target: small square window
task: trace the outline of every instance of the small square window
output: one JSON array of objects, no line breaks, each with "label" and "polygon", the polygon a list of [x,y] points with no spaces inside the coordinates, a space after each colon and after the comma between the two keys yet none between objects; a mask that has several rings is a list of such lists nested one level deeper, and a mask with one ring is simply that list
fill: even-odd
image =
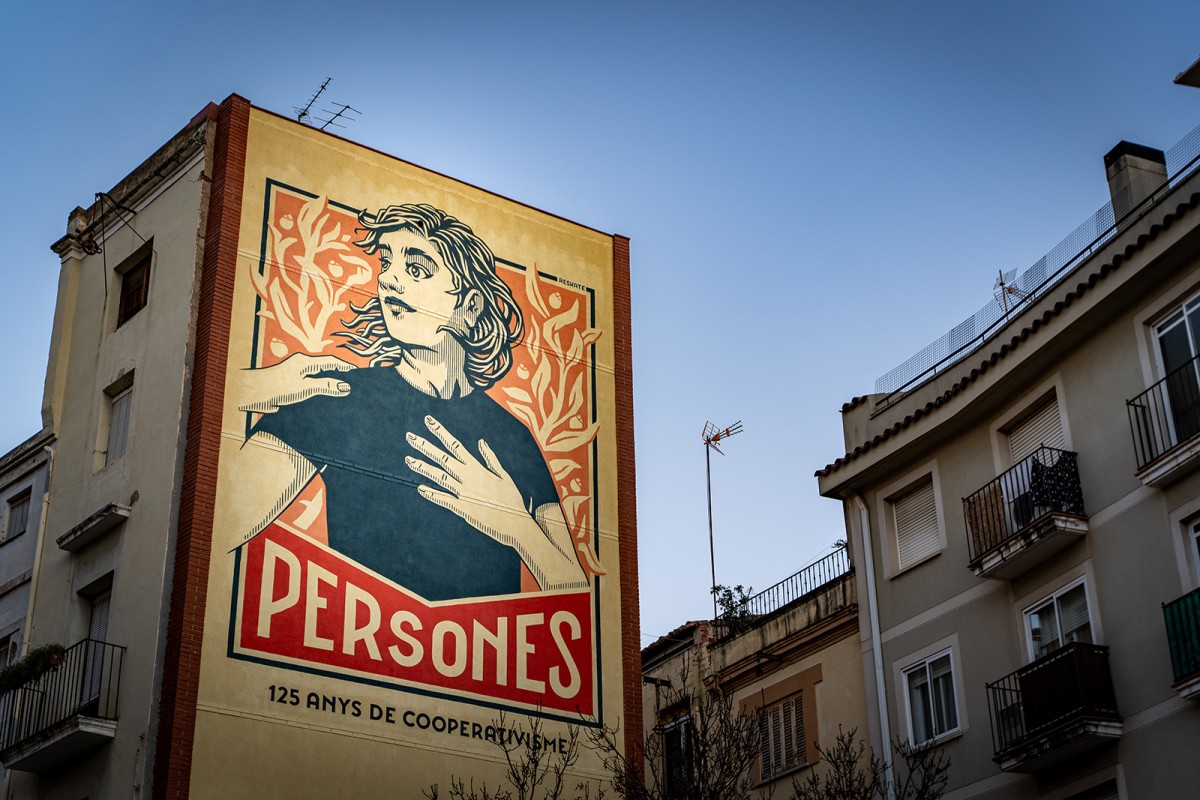
[{"label": "small square window", "polygon": [[2,541],[6,541],[16,537],[26,532],[28,525],[31,502],[31,491],[27,489],[7,501],[7,508],[6,519]]},{"label": "small square window", "polygon": [[0,669],[6,667],[18,659],[19,655],[19,632],[15,631],[5,636],[0,638]]},{"label": "small square window", "polygon": [[944,651],[904,671],[909,713],[910,740],[913,745],[919,745],[933,740],[958,729],[959,725],[953,662],[950,651]]},{"label": "small square window", "polygon": [[110,405],[109,427],[105,455],[105,466],[111,464],[123,457],[128,448],[133,394],[133,388],[129,387],[111,398]]},{"label": "small square window", "polygon": [[147,304],[152,251],[147,247],[144,253],[140,255],[131,267],[121,273],[121,284],[117,323],[118,328],[122,326]]},{"label": "small square window", "polygon": [[761,778],[765,781],[795,768],[806,765],[807,761],[804,728],[802,692],[797,693],[765,707],[760,712],[760,756]]}]

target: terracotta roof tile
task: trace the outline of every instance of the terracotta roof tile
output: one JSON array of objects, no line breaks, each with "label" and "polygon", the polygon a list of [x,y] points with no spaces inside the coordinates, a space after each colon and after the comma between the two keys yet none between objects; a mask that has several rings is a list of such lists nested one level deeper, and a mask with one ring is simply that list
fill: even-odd
[{"label": "terracotta roof tile", "polygon": [[[998,340],[992,344],[994,349],[978,366],[973,368],[949,389],[869,441],[865,442],[816,472],[815,477],[826,477],[896,435],[936,409],[944,405],[1042,328],[1144,247],[1186,213],[1200,204],[1200,192],[1196,192],[1165,215],[1160,223],[1152,225],[1147,233],[1140,235],[1135,242],[1126,246],[1123,253],[1116,253],[1110,261],[1099,266],[1063,298],[997,347]],[[866,397],[856,397],[842,407],[843,413],[866,401]]]}]

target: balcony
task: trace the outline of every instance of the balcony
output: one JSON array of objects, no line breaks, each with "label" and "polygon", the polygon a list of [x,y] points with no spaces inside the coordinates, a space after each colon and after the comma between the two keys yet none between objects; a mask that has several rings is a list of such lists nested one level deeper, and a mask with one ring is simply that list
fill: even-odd
[{"label": "balcony", "polygon": [[47,672],[0,696],[0,760],[7,769],[41,772],[106,743],[114,737],[117,724],[119,678],[125,648],[88,638],[63,651],[60,662]]},{"label": "balcony", "polygon": [[1037,772],[1074,755],[1110,742],[1121,735],[1123,725],[1117,708],[1108,659],[1108,648],[1094,644],[1071,643],[987,686],[995,754],[993,759],[1003,770],[1015,772]]},{"label": "balcony", "polygon": [[1164,605],[1163,609],[1174,676],[1174,687],[1181,696],[1188,699],[1200,699],[1200,587],[1190,593]]},{"label": "balcony", "polygon": [[969,567],[980,577],[1013,579],[1050,556],[1078,541],[1088,531],[1075,453],[1042,446],[1027,458],[970,496],[963,499],[970,551]]},{"label": "balcony", "polygon": [[1136,476],[1147,485],[1159,487],[1170,484],[1200,464],[1200,359],[1193,359],[1136,397],[1126,402],[1136,457]]}]

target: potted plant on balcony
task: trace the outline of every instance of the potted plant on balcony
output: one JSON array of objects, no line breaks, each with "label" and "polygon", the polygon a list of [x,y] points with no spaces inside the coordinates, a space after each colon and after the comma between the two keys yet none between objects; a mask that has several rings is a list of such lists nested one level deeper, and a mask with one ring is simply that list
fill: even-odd
[{"label": "potted plant on balcony", "polygon": [[31,650],[22,658],[15,661],[0,671],[0,695],[14,690],[57,668],[61,664],[65,649],[61,644],[51,643]]}]

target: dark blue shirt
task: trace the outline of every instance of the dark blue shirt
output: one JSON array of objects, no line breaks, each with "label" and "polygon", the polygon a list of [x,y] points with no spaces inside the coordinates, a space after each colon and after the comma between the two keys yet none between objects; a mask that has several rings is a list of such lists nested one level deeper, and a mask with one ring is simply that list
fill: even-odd
[{"label": "dark blue shirt", "polygon": [[426,414],[435,418],[479,460],[478,441],[484,439],[521,491],[529,512],[544,504],[560,502],[541,452],[527,428],[480,389],[458,398],[439,399],[417,391],[390,366],[328,374],[351,385],[350,395],[340,397],[315,396],[262,417],[253,429],[274,435],[311,461],[321,473],[326,489],[326,512],[329,546],[429,601],[519,592],[520,588],[520,560],[515,550],[490,538],[450,511],[420,496],[416,487],[430,483],[405,466],[405,456],[422,457],[405,440],[410,431],[441,447],[424,422]]}]

